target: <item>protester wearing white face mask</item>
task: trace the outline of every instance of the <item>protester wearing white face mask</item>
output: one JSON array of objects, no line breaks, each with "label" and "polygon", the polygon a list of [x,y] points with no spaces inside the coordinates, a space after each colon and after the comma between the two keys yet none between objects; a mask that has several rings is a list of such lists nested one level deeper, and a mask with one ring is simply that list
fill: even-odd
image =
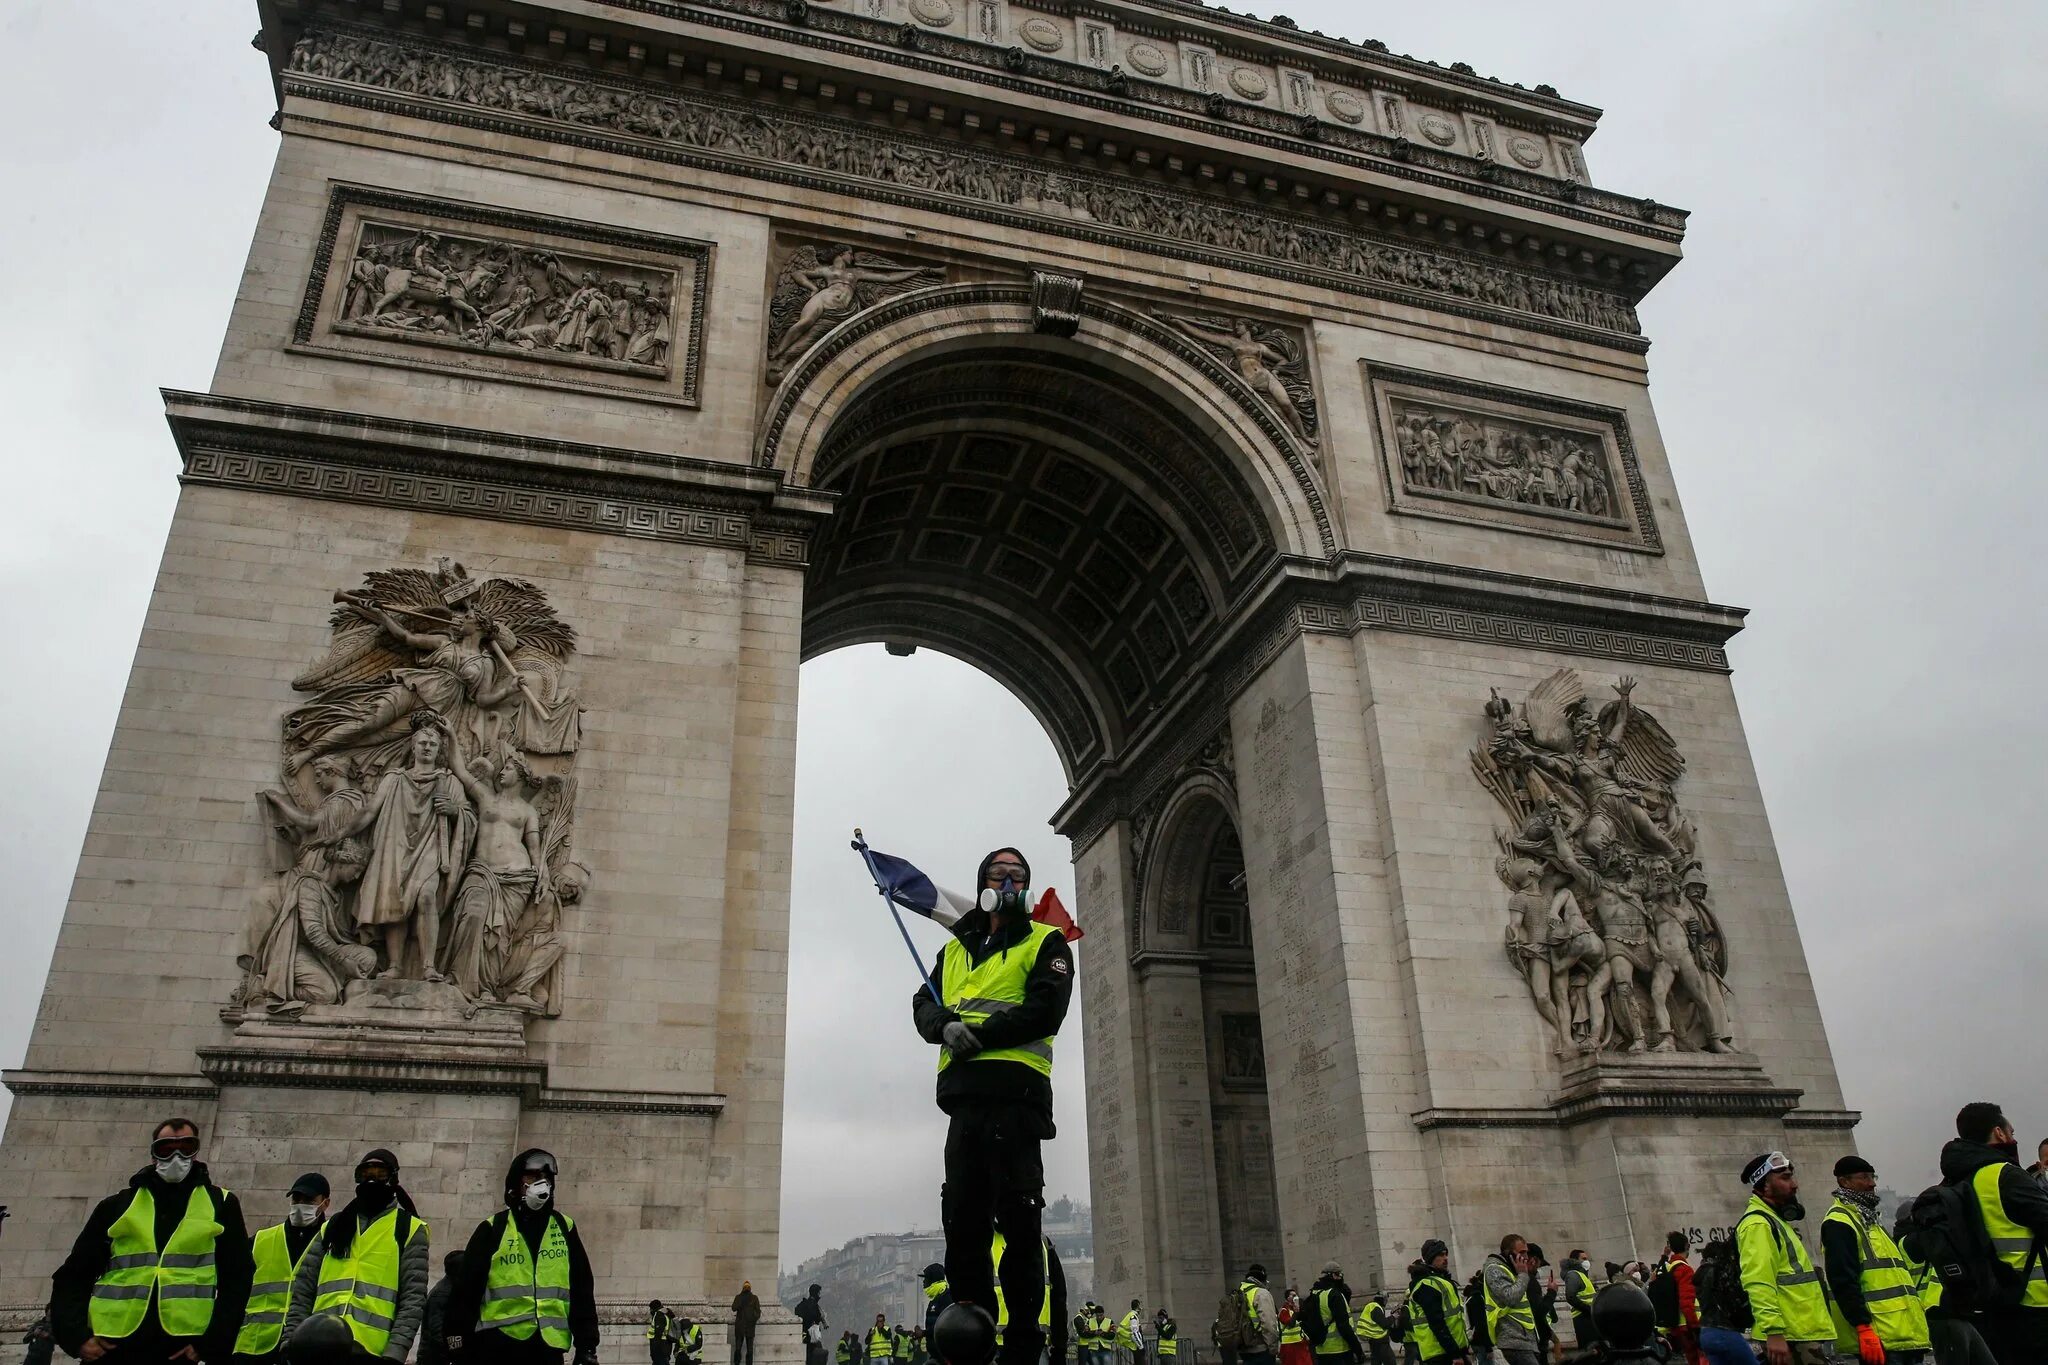
[{"label": "protester wearing white face mask", "polygon": [[150,1140],[150,1163],[132,1176],[126,1189],[98,1203],[53,1282],[50,1312],[56,1344],[79,1360],[107,1365],[138,1365],[227,1360],[236,1339],[251,1284],[251,1247],[239,1203],[233,1194],[214,1185],[202,1161],[199,1128],[190,1119],[170,1118],[156,1125]]},{"label": "protester wearing white face mask", "polygon": [[325,1223],[330,1203],[330,1187],[326,1178],[315,1171],[300,1175],[289,1191],[285,1222],[260,1230],[252,1240],[255,1268],[240,1332],[235,1343],[235,1365],[267,1365],[280,1359],[282,1331],[289,1303],[292,1276]]},{"label": "protester wearing white face mask", "polygon": [[551,1153],[531,1148],[515,1158],[507,1172],[504,1196],[507,1209],[480,1223],[469,1240],[449,1298],[446,1321],[451,1356],[498,1365],[560,1365],[572,1344],[578,1365],[594,1365],[599,1333],[592,1269],[572,1219],[554,1207],[560,1168]]}]

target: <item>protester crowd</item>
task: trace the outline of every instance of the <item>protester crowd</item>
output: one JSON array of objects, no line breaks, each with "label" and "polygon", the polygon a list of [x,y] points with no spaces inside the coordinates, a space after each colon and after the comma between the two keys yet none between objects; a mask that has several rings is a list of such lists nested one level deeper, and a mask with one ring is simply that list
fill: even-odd
[{"label": "protester crowd", "polygon": [[[1886,1365],[2048,1365],[2048,1141],[2023,1170],[2013,1126],[1997,1104],[1966,1104],[1940,1157],[1941,1182],[1883,1217],[1872,1164],[1851,1154],[1833,1164],[1834,1189],[1818,1227],[1818,1262],[1796,1230],[1806,1217],[1797,1170],[1781,1151],[1756,1156],[1739,1174],[1748,1195],[1729,1236],[1695,1249],[1676,1231],[1653,1260],[1599,1261],[1575,1247],[1555,1269],[1540,1246],[1510,1232],[1462,1279],[1444,1239],[1425,1240],[1400,1293],[1355,1294],[1333,1261],[1306,1290],[1276,1289],[1257,1263],[1222,1300],[1207,1337],[1226,1365],[1532,1365],[1551,1359],[1602,1359],[1601,1301],[1640,1302],[1658,1331],[1651,1357],[1704,1365]],[[599,1321],[591,1265],[572,1218],[557,1206],[560,1169],[547,1151],[522,1151],[505,1171],[504,1209],[479,1223],[431,1282],[430,1231],[403,1185],[396,1155],[373,1148],[355,1165],[352,1197],[336,1212],[327,1178],[309,1171],[286,1191],[281,1220],[250,1234],[241,1200],[211,1180],[196,1123],[172,1117],[151,1131],[148,1164],[94,1208],[53,1280],[48,1315],[24,1339],[33,1360],[59,1349],[83,1361],[122,1365],[372,1359],[450,1365],[594,1365]],[[1080,1365],[1178,1365],[1183,1339],[1171,1313],[1134,1301],[1120,1316],[1089,1300],[1068,1316],[1064,1276],[1048,1239],[1037,1258],[1013,1264],[1000,1237],[993,1247],[997,1342],[1009,1322],[1002,1287],[1026,1266],[1047,1361]],[[844,1331],[829,1350],[818,1285],[796,1308],[812,1365],[985,1365],[936,1355],[932,1326],[953,1300],[942,1265],[926,1269],[927,1321]],[[652,1365],[703,1365],[703,1324],[651,1301],[646,1332]],[[748,1283],[731,1303],[730,1365],[752,1365],[761,1304]]]}]

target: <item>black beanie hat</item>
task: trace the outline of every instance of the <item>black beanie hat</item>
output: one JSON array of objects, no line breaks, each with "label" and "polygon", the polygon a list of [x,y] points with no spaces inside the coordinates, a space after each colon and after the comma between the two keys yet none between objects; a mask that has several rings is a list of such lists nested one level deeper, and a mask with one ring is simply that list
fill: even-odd
[{"label": "black beanie hat", "polygon": [[1028,861],[1018,849],[1006,846],[993,850],[984,857],[977,870],[974,883],[974,894],[978,895],[986,883],[990,866],[1000,854],[1006,853],[1013,854],[1024,869],[1024,885],[1028,888],[1031,884],[1031,870]]}]

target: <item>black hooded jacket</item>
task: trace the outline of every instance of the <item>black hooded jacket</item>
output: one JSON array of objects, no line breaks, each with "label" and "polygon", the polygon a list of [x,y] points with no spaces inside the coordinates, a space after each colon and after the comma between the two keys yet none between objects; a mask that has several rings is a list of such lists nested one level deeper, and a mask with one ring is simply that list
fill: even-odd
[{"label": "black hooded jacket", "polygon": [[[561,1353],[546,1344],[538,1332],[522,1342],[490,1329],[487,1345],[477,1325],[491,1266],[509,1218],[524,1240],[530,1256],[536,1256],[550,1219],[562,1218],[552,1200],[540,1212],[526,1209],[518,1194],[518,1176],[526,1160],[540,1149],[528,1149],[514,1158],[507,1171],[506,1209],[479,1223],[467,1245],[460,1271],[451,1288],[446,1314],[447,1332],[463,1339],[461,1359],[501,1365],[559,1361]],[[563,1219],[569,1258],[569,1325],[575,1354],[580,1357],[597,1351],[599,1332],[592,1269],[577,1230]]]},{"label": "black hooded jacket", "polygon": [[[200,1349],[206,1360],[227,1360],[241,1325],[253,1276],[253,1252],[237,1196],[212,1185],[206,1164],[195,1162],[186,1180],[173,1187],[157,1176],[153,1164],[134,1173],[125,1189],[102,1200],[94,1209],[65,1262],[53,1275],[50,1315],[55,1342],[68,1354],[77,1358],[85,1341],[92,1336],[89,1314],[91,1292],[111,1259],[109,1232],[127,1209],[137,1189],[148,1188],[154,1201],[156,1245],[162,1249],[187,1210],[187,1198],[204,1186],[215,1192],[222,1231],[214,1246],[218,1287],[214,1310]],[[153,1297],[139,1329],[122,1342],[122,1354],[149,1360],[157,1345],[171,1341],[161,1329],[157,1304]],[[170,1354],[168,1345],[155,1358]]]},{"label": "black hooded jacket", "polygon": [[2048,1240],[2048,1190],[2026,1173],[2011,1154],[1986,1144],[1959,1138],[1947,1142],[1941,1153],[1940,1166],[1943,1183],[1953,1185],[1970,1185],[1978,1171],[1986,1165],[2003,1164],[1998,1179],[1998,1188],[2005,1211],[2011,1219],[2025,1227],[2039,1239]]},{"label": "black hooded jacket", "polygon": [[[1043,939],[1026,981],[1025,1000],[972,1027],[986,1050],[1001,1049],[1056,1035],[1070,1007],[1073,982],[1073,957],[1064,936],[1054,932]],[[973,1060],[947,1067],[937,1079],[937,1106],[950,1115],[961,1101],[1010,1101],[1022,1103],[1043,1118],[1043,1139],[1052,1137],[1052,1092],[1050,1080],[1022,1062]],[[989,915],[976,908],[954,926],[953,933],[977,965],[1024,942],[1032,927],[1027,915],[1006,916],[1003,930],[991,932]],[[913,1018],[919,1034],[929,1043],[942,1044],[944,1027],[960,1017],[940,1004],[920,985],[913,998]],[[944,951],[934,961],[931,980],[943,988]]]},{"label": "black hooded jacket", "polygon": [[1434,1333],[1436,1342],[1448,1345],[1456,1341],[1445,1311],[1447,1307],[1454,1311],[1459,1307],[1455,1296],[1448,1306],[1444,1301],[1444,1296],[1437,1293],[1418,1297],[1415,1291],[1419,1283],[1435,1274],[1425,1262],[1417,1260],[1409,1266],[1410,1281],[1406,1312],[1412,1318],[1419,1308],[1429,1331]]},{"label": "black hooded jacket", "polygon": [[1326,1335],[1319,1340],[1328,1341],[1327,1333],[1335,1332],[1353,1353],[1353,1359],[1363,1361],[1368,1354],[1356,1334],[1355,1317],[1350,1308],[1351,1290],[1341,1278],[1325,1276],[1316,1280],[1303,1300],[1304,1307],[1314,1301],[1320,1316],[1320,1301],[1314,1297],[1322,1290],[1333,1290],[1330,1298],[1331,1320],[1320,1325]]}]

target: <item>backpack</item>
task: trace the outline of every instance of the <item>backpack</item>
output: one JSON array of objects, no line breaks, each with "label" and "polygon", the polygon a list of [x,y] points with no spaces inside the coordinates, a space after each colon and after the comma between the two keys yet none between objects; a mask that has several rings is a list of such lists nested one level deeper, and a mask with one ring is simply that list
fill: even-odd
[{"label": "backpack", "polygon": [[1703,1323],[1710,1321],[1734,1331],[1747,1331],[1754,1323],[1748,1298],[1741,1281],[1739,1246],[1732,1235],[1725,1240],[1709,1243],[1702,1254],[1701,1263],[1695,1274],[1695,1292]]},{"label": "backpack", "polygon": [[1464,1290],[1463,1303],[1471,1344],[1475,1350],[1482,1355],[1491,1349],[1493,1342],[1486,1309],[1483,1280],[1476,1274]]},{"label": "backpack", "polygon": [[1659,1329],[1672,1329],[1681,1325],[1681,1308],[1677,1280],[1667,1260],[1659,1262],[1646,1291],[1654,1312],[1654,1322]]},{"label": "backpack", "polygon": [[1238,1289],[1226,1293],[1219,1302],[1215,1333],[1220,1347],[1236,1352],[1258,1354],[1267,1352],[1270,1348],[1259,1328],[1252,1321],[1243,1291]]},{"label": "backpack", "polygon": [[1387,1311],[1387,1325],[1390,1339],[1396,1341],[1406,1341],[1409,1334],[1408,1300],[1405,1296],[1401,1303]]},{"label": "backpack", "polygon": [[1331,1325],[1324,1321],[1318,1296],[1313,1291],[1303,1298],[1294,1318],[1295,1325],[1301,1328],[1310,1346],[1319,1346],[1325,1341],[1331,1329]]},{"label": "backpack", "polygon": [[[1928,1188],[1913,1200],[1902,1228],[1904,1248],[1942,1284],[1942,1307],[1953,1312],[2020,1304],[2027,1278],[1996,1256],[1974,1192],[1945,1182]],[[2042,1252],[2038,1241],[2029,1256],[2028,1271]]]}]

